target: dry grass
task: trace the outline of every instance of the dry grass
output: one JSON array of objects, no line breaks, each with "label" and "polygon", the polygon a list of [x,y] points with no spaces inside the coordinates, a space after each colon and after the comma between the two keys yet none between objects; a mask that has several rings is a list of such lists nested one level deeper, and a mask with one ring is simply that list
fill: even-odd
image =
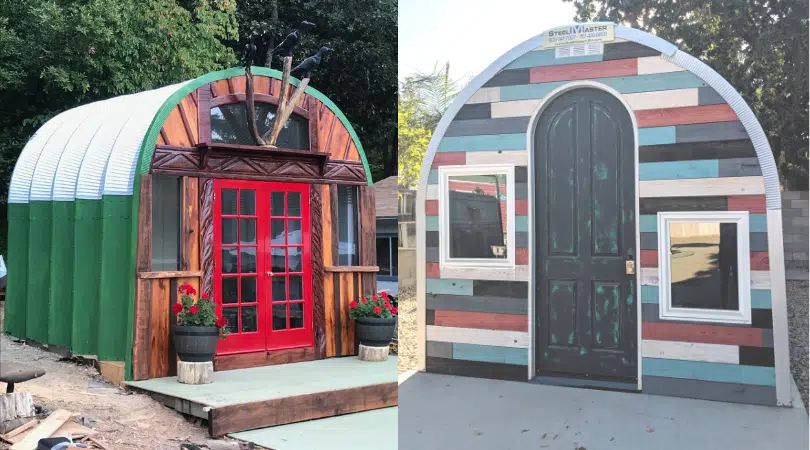
[{"label": "dry grass", "polygon": [[399,292],[398,303],[399,316],[398,321],[398,368],[400,373],[416,368],[417,364],[416,353],[416,335],[417,327],[416,306],[415,290],[403,290]]}]

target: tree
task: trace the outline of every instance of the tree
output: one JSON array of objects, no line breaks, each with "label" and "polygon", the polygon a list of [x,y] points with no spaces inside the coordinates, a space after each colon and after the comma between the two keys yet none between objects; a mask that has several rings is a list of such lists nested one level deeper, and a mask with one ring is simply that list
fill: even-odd
[{"label": "tree", "polygon": [[400,98],[398,116],[398,169],[399,185],[408,188],[414,188],[419,179],[422,163],[432,134],[431,130],[421,125],[417,101]]},{"label": "tree", "polygon": [[[231,0],[196,0],[183,7],[173,0],[25,0],[0,0],[0,136],[0,202],[3,232],[5,228],[5,208],[11,172],[22,149],[29,138],[42,124],[58,113],[79,105],[111,97],[155,88],[193,78],[204,73],[233,65],[236,61],[233,51],[220,40],[236,38],[235,3]],[[0,252],[5,250],[4,240],[0,245]]]},{"label": "tree", "polygon": [[377,180],[396,174],[396,121],[395,116],[397,93],[396,69],[397,65],[397,0],[358,0],[340,3],[326,0],[237,0],[237,14],[240,40],[232,45],[240,53],[250,37],[255,38],[259,49],[256,64],[281,69],[281,59],[276,55],[272,61],[266,61],[273,48],[305,19],[317,25],[301,39],[293,54],[294,65],[315,53],[322,46],[328,46],[332,51],[312,77],[311,85],[325,94],[338,105],[353,125],[367,154],[373,178]]},{"label": "tree", "polygon": [[757,116],[767,135],[780,171],[781,180],[788,188],[808,190],[808,0],[726,0],[709,2],[702,0],[563,0],[575,4],[577,21],[608,20],[645,30],[676,44],[683,51],[704,61],[730,82],[741,94]]},{"label": "tree", "polygon": [[449,72],[450,66],[449,60],[440,68],[437,62],[430,73],[417,72],[407,77],[402,86],[403,91],[407,97],[419,99],[419,106],[420,116],[423,121],[422,125],[431,130],[435,129],[447,109],[466,83],[464,79],[452,79]]}]

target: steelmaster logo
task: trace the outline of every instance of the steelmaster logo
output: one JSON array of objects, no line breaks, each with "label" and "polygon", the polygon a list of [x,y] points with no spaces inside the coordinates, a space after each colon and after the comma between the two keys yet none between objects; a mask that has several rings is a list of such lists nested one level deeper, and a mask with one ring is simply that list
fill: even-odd
[{"label": "steelmaster logo", "polygon": [[552,47],[593,42],[606,42],[612,40],[614,36],[614,28],[613,24],[579,24],[556,28],[546,32],[544,43],[544,47]]},{"label": "steelmaster logo", "polygon": [[606,35],[609,27],[608,25],[574,25],[565,29],[551,30],[547,33],[549,37],[557,37],[561,36],[570,35],[605,32]]}]

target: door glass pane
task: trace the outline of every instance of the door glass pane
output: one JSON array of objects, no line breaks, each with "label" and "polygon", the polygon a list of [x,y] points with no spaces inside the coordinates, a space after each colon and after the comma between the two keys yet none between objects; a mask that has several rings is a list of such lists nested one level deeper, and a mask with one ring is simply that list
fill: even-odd
[{"label": "door glass pane", "polygon": [[498,259],[507,258],[506,245],[508,240],[506,207],[507,201],[506,174],[448,176],[448,195],[449,235],[450,258],[475,258]]},{"label": "door glass pane", "polygon": [[286,319],[286,312],[287,306],[286,302],[281,304],[274,304],[272,308],[273,316],[273,330],[282,330],[287,328]]},{"label": "door glass pane", "polygon": [[246,303],[256,302],[257,295],[256,278],[254,277],[241,277],[241,302]]},{"label": "door glass pane", "polygon": [[237,248],[222,248],[222,273],[237,273]]},{"label": "door glass pane", "polygon": [[286,269],[285,264],[285,247],[274,247],[271,249],[272,255],[272,267],[271,271],[275,273],[284,273]]},{"label": "door glass pane", "polygon": [[237,243],[237,219],[233,218],[222,218],[222,226],[221,230],[222,238],[221,237],[222,244],[228,245]]},{"label": "door glass pane", "polygon": [[380,275],[391,275],[390,266],[390,257],[389,238],[386,237],[382,238],[376,238],[376,242],[377,264],[380,269],[378,273]]},{"label": "door glass pane", "polygon": [[247,306],[241,308],[242,328],[242,332],[253,332],[257,331],[257,310],[256,306]]},{"label": "door glass pane", "polygon": [[238,329],[238,307],[228,307],[222,309],[222,317],[228,321],[227,329],[232,333],[236,333]]},{"label": "door glass pane", "polygon": [[302,260],[301,247],[288,247],[288,272],[298,272],[302,271]]},{"label": "door glass pane", "polygon": [[256,244],[256,219],[239,219],[240,231],[239,239],[241,244]]},{"label": "door glass pane", "polygon": [[273,276],[272,279],[272,301],[285,301],[287,297],[286,296],[286,280],[284,276]]},{"label": "door glass pane", "polygon": [[255,215],[255,191],[251,190],[240,190],[240,215]]},{"label": "door glass pane", "polygon": [[241,260],[240,273],[256,273],[256,247],[244,247],[240,248]]},{"label": "door glass pane", "polygon": [[288,233],[287,240],[289,245],[301,245],[302,243],[301,220],[288,220]]},{"label": "door glass pane", "polygon": [[285,234],[284,219],[272,219],[271,222],[271,245],[285,245]]},{"label": "door glass pane", "polygon": [[221,301],[224,304],[238,303],[238,277],[223,277],[221,285],[222,289],[222,297]]},{"label": "door glass pane", "polygon": [[300,217],[301,215],[301,194],[298,192],[289,192],[287,200],[288,201],[287,210],[287,216]]},{"label": "door glass pane", "polygon": [[737,223],[690,222],[688,223],[671,223],[669,249],[671,280],[671,303],[674,308],[693,308],[719,310],[739,310],[738,285]]},{"label": "door glass pane", "polygon": [[271,216],[284,216],[284,192],[271,192]]},{"label": "door glass pane", "polygon": [[299,300],[303,299],[303,287],[302,276],[297,276],[289,276],[289,281],[290,285],[289,290],[289,300]]},{"label": "door glass pane", "polygon": [[300,328],[304,328],[304,315],[303,302],[297,303],[290,303],[290,329]]},{"label": "door glass pane", "polygon": [[237,215],[237,189],[222,189],[221,196],[221,213],[224,215]]}]

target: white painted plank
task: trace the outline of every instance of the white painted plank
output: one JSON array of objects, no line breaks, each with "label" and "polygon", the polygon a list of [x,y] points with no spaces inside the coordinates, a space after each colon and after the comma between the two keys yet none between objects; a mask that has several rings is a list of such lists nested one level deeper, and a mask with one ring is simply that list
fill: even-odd
[{"label": "white painted plank", "polygon": [[437,184],[427,185],[426,200],[438,200],[439,196],[439,185]]},{"label": "white painted plank", "polygon": [[763,177],[757,176],[755,177],[730,177],[687,179],[640,181],[639,186],[640,197],[644,198],[667,197],[706,196],[745,195],[760,195],[765,193]]},{"label": "white painted plank", "polygon": [[476,329],[436,326],[427,325],[427,340],[432,341],[485,345],[518,348],[528,348],[529,340],[527,332]]},{"label": "white painted plank", "polygon": [[510,101],[491,103],[491,117],[494,118],[519,117],[528,117],[532,115],[542,101],[542,98],[538,99],[520,100]]},{"label": "white painted plank", "polygon": [[720,363],[739,364],[739,347],[735,345],[716,344],[681,342],[650,340],[644,339],[641,347],[643,357],[709,362]]},{"label": "white painted plank", "polygon": [[[751,289],[770,289],[771,285],[771,276],[769,271],[755,270],[750,271]],[[659,268],[640,268],[641,285],[646,286],[659,286]]]},{"label": "white painted plank", "polygon": [[506,281],[528,281],[530,271],[528,265],[519,265],[514,268],[504,269],[506,268],[468,267],[449,267],[445,266],[441,268],[441,277],[451,279],[485,280]]},{"label": "white painted plank", "polygon": [[771,291],[773,322],[773,334],[776,380],[776,388],[777,404],[783,406],[790,406],[792,402],[791,390],[792,382],[790,370],[789,333],[788,315],[786,293],[783,242],[783,234],[782,211],[768,209],[767,214],[767,223],[769,231],[768,235],[770,254],[770,268],[769,275],[773,285]]},{"label": "white painted plank", "polygon": [[503,150],[505,151],[470,152],[466,153],[466,166],[479,165],[506,164],[513,164],[517,166],[528,166],[528,152],[525,150]]},{"label": "white painted plank", "polygon": [[694,106],[699,105],[698,88],[688,88],[686,89],[679,89],[626,94],[622,96],[628,103],[633,110],[642,110]]},{"label": "white painted plank", "polygon": [[683,71],[687,69],[668,61],[659,56],[653,56],[651,57],[642,57],[638,58],[638,75],[647,74],[664,73],[668,72]]},{"label": "white painted plank", "polygon": [[482,88],[477,91],[467,100],[466,104],[485,103],[498,102],[500,99],[500,87],[492,87],[490,88]]},{"label": "white painted plank", "polygon": [[659,286],[659,273],[658,268],[640,268],[640,282],[642,286]]}]

